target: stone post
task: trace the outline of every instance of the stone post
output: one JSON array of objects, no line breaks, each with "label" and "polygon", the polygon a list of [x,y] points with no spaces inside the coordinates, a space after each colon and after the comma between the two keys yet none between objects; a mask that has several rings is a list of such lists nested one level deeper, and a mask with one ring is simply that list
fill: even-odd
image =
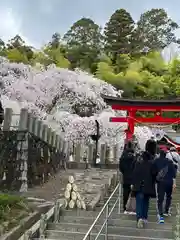
[{"label": "stone post", "polygon": [[21,180],[21,186],[19,190],[21,192],[26,192],[28,188],[28,181],[27,177],[28,165],[28,133],[27,129],[28,119],[28,110],[26,109],[21,109],[19,124],[17,134],[18,132],[17,141],[18,141],[17,146],[18,151],[17,154],[17,160],[20,160],[20,166],[21,176],[19,180]]}]

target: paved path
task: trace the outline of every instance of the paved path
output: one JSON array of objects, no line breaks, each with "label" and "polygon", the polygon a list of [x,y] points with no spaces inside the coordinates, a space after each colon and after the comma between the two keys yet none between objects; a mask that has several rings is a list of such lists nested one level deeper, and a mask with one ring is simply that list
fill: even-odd
[{"label": "paved path", "polygon": [[116,170],[102,169],[103,170],[91,168],[93,169],[91,169],[86,170],[72,169],[65,170],[67,171],[62,170],[56,175],[49,180],[48,182],[41,186],[38,186],[28,190],[28,192],[24,193],[23,192],[23,196],[28,197],[32,197],[37,198],[44,199],[47,201],[55,201],[56,199],[60,199],[64,197],[64,193],[66,185],[68,182],[68,176],[73,175],[75,179],[75,182],[78,187],[80,193],[83,198],[84,196],[86,204],[88,204],[94,200],[100,193],[105,187],[106,184],[110,185],[113,178],[113,176],[117,176],[117,172]]}]

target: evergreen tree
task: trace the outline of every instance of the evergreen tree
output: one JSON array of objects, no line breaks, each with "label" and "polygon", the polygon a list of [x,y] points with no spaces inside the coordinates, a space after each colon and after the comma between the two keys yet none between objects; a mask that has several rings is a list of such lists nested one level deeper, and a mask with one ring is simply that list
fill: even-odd
[{"label": "evergreen tree", "polygon": [[101,29],[98,25],[94,23],[94,21],[88,18],[82,18],[73,24],[69,31],[65,34],[64,39],[67,43],[69,51],[69,56],[68,58],[74,66],[74,67],[91,68],[92,63],[96,60],[101,50],[101,39],[102,41]]},{"label": "evergreen tree", "polygon": [[124,9],[120,9],[115,11],[112,15],[110,19],[106,24],[104,32],[105,38],[105,50],[108,52],[112,53],[113,55],[114,60],[116,60],[117,55],[120,54],[125,54],[130,53],[132,49],[131,44],[131,40],[133,32],[134,26],[134,22],[130,14]]},{"label": "evergreen tree", "polygon": [[178,24],[168,17],[168,15],[164,9],[151,9],[151,10],[144,13],[140,16],[140,20],[137,22],[137,26],[134,37],[134,41],[136,38],[136,46],[138,47],[139,51],[143,51],[144,48],[147,47],[151,50],[161,50],[163,49],[171,43],[177,43],[178,41],[176,38],[174,31],[179,28]]}]

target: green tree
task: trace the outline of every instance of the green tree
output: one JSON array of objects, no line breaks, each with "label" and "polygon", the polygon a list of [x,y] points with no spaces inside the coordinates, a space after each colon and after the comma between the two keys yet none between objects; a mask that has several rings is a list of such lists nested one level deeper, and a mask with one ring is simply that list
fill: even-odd
[{"label": "green tree", "polygon": [[105,48],[106,52],[110,52],[112,54],[115,62],[118,54],[126,54],[131,53],[132,48],[130,39],[131,40],[133,32],[134,26],[134,22],[130,14],[124,9],[119,9],[114,12],[110,18],[110,19],[106,24],[104,32],[105,38]]},{"label": "green tree", "polygon": [[160,99],[164,98],[165,94],[165,93],[168,89],[168,87],[165,82],[163,76],[155,76],[149,72],[147,71],[142,71],[141,74],[142,80],[141,85],[141,89],[144,88],[144,94],[142,96],[143,98],[152,99]]},{"label": "green tree", "polygon": [[65,68],[69,68],[70,62],[65,58],[61,52],[61,46],[60,46],[57,48],[53,48],[50,46],[46,46],[44,49],[44,53],[45,53],[47,57],[48,55],[48,59],[50,63],[54,63],[57,67]]},{"label": "green tree", "polygon": [[104,53],[102,53],[99,55],[98,62],[104,62],[110,65],[112,65],[112,61],[111,58]]},{"label": "green tree", "polygon": [[0,56],[6,56],[6,47],[5,43],[1,38],[0,40]]},{"label": "green tree", "polygon": [[139,60],[141,62],[142,70],[146,70],[153,74],[157,76],[163,76],[167,71],[167,66],[163,58],[162,57],[161,53],[157,52],[153,51],[155,52],[150,52],[145,56],[140,57]]},{"label": "green tree", "polygon": [[175,57],[168,65],[168,72],[164,77],[166,84],[168,85],[170,89],[169,94],[169,98],[177,98],[179,96],[180,92],[180,59],[176,58]]},{"label": "green tree", "polygon": [[56,34],[55,32],[52,36],[52,38],[48,45],[52,47],[53,48],[58,48],[60,45],[61,38],[60,34],[56,32]]},{"label": "green tree", "polygon": [[38,63],[42,65],[46,68],[48,65],[52,64],[52,60],[49,58],[49,56],[42,51],[39,51],[35,52],[31,61],[31,64],[34,66]]},{"label": "green tree", "polygon": [[73,24],[69,31],[64,35],[64,40],[66,41],[68,48],[68,58],[72,64],[72,67],[81,67],[85,69],[91,69],[91,66],[93,62],[97,61],[98,56],[101,51],[102,45],[101,41],[102,41],[101,29],[98,25],[94,23],[94,21],[88,18],[82,18]]},{"label": "green tree", "polygon": [[26,55],[26,58],[29,60],[27,61],[31,61],[31,60],[33,57],[34,51],[33,53],[33,48],[30,46],[25,45],[25,43],[23,39],[18,35],[15,36],[15,37],[8,41],[7,48],[8,50],[17,49],[18,49],[19,53],[20,51],[22,55]]},{"label": "green tree", "polygon": [[8,41],[7,47],[8,49],[12,49],[16,48],[17,49],[21,49],[21,47],[25,45],[25,43],[23,39],[18,35],[16,35],[16,36]]},{"label": "green tree", "polygon": [[178,24],[168,17],[168,15],[164,9],[154,9],[154,8],[144,13],[140,16],[140,20],[137,23],[137,27],[134,33],[134,41],[136,38],[136,45],[138,49],[138,51],[143,51],[144,48],[147,47],[151,50],[161,50],[167,46],[171,43],[175,43],[178,42],[175,35],[174,31],[179,28]]},{"label": "green tree", "polygon": [[117,73],[121,72],[125,72],[127,69],[131,61],[130,55],[128,54],[118,54],[117,57],[115,67],[115,72]]},{"label": "green tree", "polygon": [[101,63],[98,63],[98,67],[96,72],[96,76],[101,79],[102,79],[108,83],[111,84],[119,90],[123,90],[123,96],[126,97],[132,98],[134,96],[137,85],[141,82],[141,77],[139,73],[135,71],[131,70],[126,71],[125,73],[121,72],[117,74],[115,73],[114,72],[114,68],[107,63],[103,62],[99,62]]},{"label": "green tree", "polygon": [[[121,69],[118,73],[116,69],[117,65],[114,66],[110,63],[106,62],[102,62],[98,63],[98,67],[96,72],[96,76],[111,84],[120,90],[123,90],[123,97],[131,98],[160,99],[164,98],[169,96],[171,91],[172,91],[168,80],[172,78],[173,64],[170,68],[163,60],[160,53],[156,52],[150,52],[145,56],[143,56],[136,60],[132,60],[128,55],[121,55],[122,58],[124,56],[124,65],[122,64]],[[175,87],[179,84],[177,77],[176,80],[174,78],[174,89],[176,88],[178,93],[178,87]],[[122,59],[121,63],[123,63]]]},{"label": "green tree", "polygon": [[106,62],[99,62],[97,66],[96,75],[96,77],[105,81],[108,83],[109,83],[115,86],[116,80],[116,76],[113,71],[113,67],[111,66]]},{"label": "green tree", "polygon": [[28,64],[28,60],[26,55],[20,52],[17,48],[15,48],[7,50],[6,54],[8,59],[9,59],[10,63],[11,62],[23,63]]}]

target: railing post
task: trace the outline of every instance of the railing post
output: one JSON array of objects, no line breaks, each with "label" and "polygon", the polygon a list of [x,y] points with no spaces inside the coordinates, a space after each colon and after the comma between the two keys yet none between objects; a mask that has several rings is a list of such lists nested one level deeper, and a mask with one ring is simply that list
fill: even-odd
[{"label": "railing post", "polygon": [[101,144],[100,157],[100,163],[102,167],[104,167],[106,163],[106,158],[105,160],[106,156],[106,144]]},{"label": "railing post", "polygon": [[106,217],[105,231],[105,240],[108,240],[108,219],[109,215],[108,217],[109,213],[109,206],[107,203],[106,210],[106,214],[105,212],[106,216],[105,219]]},{"label": "railing post", "polygon": [[58,223],[59,221],[60,209],[61,203],[58,199],[55,203],[54,210],[54,223]]},{"label": "railing post", "polygon": [[28,240],[32,239],[32,234],[33,236],[32,231],[27,231],[24,235],[24,236],[23,240]]},{"label": "railing post", "polygon": [[20,164],[21,177],[18,179],[21,180],[21,185],[19,191],[20,192],[27,192],[28,188],[28,148],[28,134],[27,130],[28,118],[28,110],[23,108],[22,108],[20,113],[20,117],[18,129],[17,144],[17,152],[18,150],[17,159],[17,163],[19,160]]},{"label": "railing post", "polygon": [[119,197],[118,204],[118,214],[120,214],[121,208],[121,193],[122,187],[120,182],[119,187],[119,192],[118,196],[119,194],[118,199]]},{"label": "railing post", "polygon": [[4,117],[4,121],[2,125],[3,127],[3,131],[9,131],[11,126],[12,118],[13,110],[10,108],[6,108],[5,111]]},{"label": "railing post", "polygon": [[94,237],[94,240],[98,240],[101,235],[103,230],[105,229],[104,239],[107,240],[108,240],[108,221],[118,201],[118,197],[116,200],[113,207],[112,207],[109,212],[109,203],[112,198],[119,189],[119,183],[116,187],[111,195],[101,210],[85,235],[83,239],[84,240],[90,240],[91,238],[90,239],[91,232],[92,232],[95,225],[98,221],[102,215],[103,214],[105,213],[105,216],[103,215],[105,218],[103,222],[102,226],[99,231]]},{"label": "railing post", "polygon": [[41,214],[40,222],[39,233],[40,239],[44,240],[45,238],[45,232],[47,225],[47,215],[45,214]]}]

